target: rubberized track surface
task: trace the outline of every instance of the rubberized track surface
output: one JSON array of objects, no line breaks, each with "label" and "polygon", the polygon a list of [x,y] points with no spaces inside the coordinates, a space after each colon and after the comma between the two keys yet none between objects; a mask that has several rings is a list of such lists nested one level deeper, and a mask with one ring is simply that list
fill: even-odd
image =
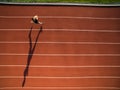
[{"label": "rubberized track surface", "polygon": [[[120,90],[120,30],[120,7],[98,7],[66,6],[24,6],[0,5],[0,65],[0,90],[25,90],[23,89],[32,90]],[[22,83],[24,78],[23,74],[26,66],[29,48],[29,40],[28,35],[32,24],[30,23],[32,16],[36,15],[36,14],[40,16],[40,20],[44,23],[43,27],[43,31],[40,35],[29,68],[29,73],[26,80],[24,88],[22,88]],[[33,25],[32,40],[34,45],[35,39],[40,27],[39,25]]]}]

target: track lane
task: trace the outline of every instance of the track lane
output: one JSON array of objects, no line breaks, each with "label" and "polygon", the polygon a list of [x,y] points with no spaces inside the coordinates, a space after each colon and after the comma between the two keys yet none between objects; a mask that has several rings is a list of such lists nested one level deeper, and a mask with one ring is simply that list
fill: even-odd
[{"label": "track lane", "polygon": [[[71,56],[67,57],[61,57],[57,56],[53,57],[39,56],[34,56],[33,54],[33,60],[32,58],[31,65],[45,66],[43,65],[50,66],[110,66],[108,65],[113,66],[119,66],[120,60],[119,62],[120,58],[120,57],[115,57],[111,56],[113,57],[105,56],[90,56],[86,57],[82,56],[78,57]],[[26,62],[27,56],[11,56],[7,55],[9,56],[0,56],[0,57],[1,58],[0,65],[25,65],[27,61]]]},{"label": "track lane", "polygon": [[[89,78],[91,79],[86,78],[88,79],[69,79],[71,78],[63,79],[54,79],[48,78],[50,79],[46,78],[37,79],[39,78],[34,79],[28,78],[27,77],[27,81],[25,87],[30,87],[28,86],[35,87],[119,87],[119,85],[120,79],[102,79],[101,78],[99,79],[94,78],[96,79]],[[21,85],[22,80],[24,79],[21,78],[11,79],[5,78],[7,79],[1,79],[0,86],[1,87],[14,87],[12,86],[20,87]],[[40,82],[40,81],[44,81],[45,82]]]},{"label": "track lane", "polygon": [[[43,34],[42,32],[38,41],[53,42],[73,42],[71,41],[78,42],[109,42],[118,43],[120,42],[119,35],[120,37],[120,33],[116,32],[107,32],[109,33],[104,32],[100,33],[101,32],[72,32],[74,31],[70,32],[66,32],[60,31],[61,32],[56,31],[52,31],[48,32],[49,31],[43,31]],[[0,34],[0,41],[9,41],[20,42],[27,41],[28,43],[28,33],[30,32],[26,31],[1,31]],[[32,36],[33,42],[35,39],[38,31],[33,31]],[[8,37],[5,37],[6,36]]]},{"label": "track lane", "polygon": [[[119,11],[119,7],[91,7],[73,6],[74,7],[67,6],[63,7],[65,6],[31,6],[33,7],[29,6],[21,6],[23,7],[19,6],[3,5],[0,6],[0,11],[4,12],[2,13],[0,13],[0,15],[5,16],[3,15],[12,16],[22,16],[22,15],[24,16],[29,15],[33,16],[33,15],[37,14],[41,16],[47,16],[45,15],[49,16],[47,15],[52,16],[82,16],[86,17],[84,16],[100,17],[118,17],[120,18],[119,12],[117,11]],[[10,13],[12,12],[17,12],[15,13]],[[53,13],[48,13],[51,12]],[[22,11],[23,10],[25,11]]]},{"label": "track lane", "polygon": [[[87,53],[88,54],[119,54],[120,52],[120,47],[119,47],[120,45],[88,45],[90,44],[86,45],[86,44],[79,45],[75,44],[77,45],[67,44],[68,45],[64,44],[37,44],[36,49],[34,53],[39,54],[62,54],[60,53],[65,54],[83,54]],[[0,44],[0,53],[16,53],[17,51],[18,55],[20,53],[28,53],[29,49],[29,44],[23,44],[25,43],[19,44],[6,44],[2,43],[4,44]],[[15,48],[16,47],[18,48]]]},{"label": "track lane", "polygon": [[[85,78],[89,77],[87,78],[91,77],[90,78],[94,77],[92,78],[99,77],[97,78],[101,77],[105,78],[109,77],[107,78],[112,77],[116,77],[116,78],[120,76],[120,72],[119,71],[120,67],[118,68],[117,66],[116,68],[110,67],[107,68],[103,67],[99,68],[101,67],[97,67],[95,68],[93,67],[89,68],[91,67],[71,68],[73,67],[69,68],[65,68],[64,66],[64,68],[50,67],[52,68],[48,67],[38,67],[40,68],[34,67],[30,67],[29,72],[29,76],[34,78],[35,77],[56,77],[60,78],[58,77],[64,77],[62,78],[67,77],[65,78],[70,77],[72,78],[76,77],[75,78],[79,77],[77,78],[82,77],[80,78],[84,77],[82,78],[86,77]],[[23,71],[25,67],[7,67],[3,66],[5,67],[0,67],[0,80],[3,77],[7,77],[14,76],[12,77],[19,76],[23,77]],[[17,68],[17,72],[16,70]]]},{"label": "track lane", "polygon": [[[44,21],[44,29],[54,29],[52,28],[59,29],[63,28],[74,29],[93,29],[100,30],[98,29],[102,30],[100,29],[105,30],[118,30],[120,29],[119,24],[120,26],[120,20],[100,20],[84,19],[66,19],[62,18],[58,19],[50,18],[52,19],[48,18],[50,19],[42,19],[44,18],[40,19],[43,23]],[[10,28],[15,29],[19,28],[19,29],[23,28],[28,29],[32,27],[30,26],[32,26],[30,22],[32,17],[28,19],[21,18],[21,19],[5,18],[0,18],[0,25],[1,23],[0,28],[3,29],[8,29]],[[7,27],[4,26],[4,23],[6,23]],[[12,24],[11,22],[12,20]]]}]

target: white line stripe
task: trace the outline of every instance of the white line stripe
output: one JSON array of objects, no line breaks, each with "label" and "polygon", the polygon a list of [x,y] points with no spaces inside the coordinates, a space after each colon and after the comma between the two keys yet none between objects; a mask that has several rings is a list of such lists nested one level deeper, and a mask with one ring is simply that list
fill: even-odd
[{"label": "white line stripe", "polygon": [[120,90],[120,88],[118,87],[68,87],[70,86],[66,87],[53,87],[55,86],[51,87],[46,87],[48,86],[44,87],[0,87],[0,90],[4,90],[9,89],[13,90],[16,89],[14,90],[19,89],[23,89],[21,90],[28,89],[34,89],[32,90],[39,89],[37,90],[44,89],[48,89],[46,90],[50,89],[53,90],[53,89],[57,90],[60,89],[58,90],[66,89],[64,90],[69,89],[67,90],[71,89],[69,90],[73,89],[74,90],[79,89],[77,90],[82,89],[80,90],[87,89],[103,89],[116,90]]},{"label": "white line stripe", "polygon": [[[120,77],[120,76],[88,76],[74,77],[66,77],[68,76],[64,77],[56,77],[42,76],[28,76],[25,78],[34,79],[119,79]],[[8,78],[12,79],[17,78],[22,79],[20,78],[24,78],[24,76],[0,76],[0,78],[6,78],[4,79]]]},{"label": "white line stripe", "polygon": [[[47,42],[38,42],[36,43],[43,44],[101,44],[110,45],[108,44],[113,45],[119,45],[120,43],[110,42],[49,42],[45,41]],[[13,41],[0,41],[0,44],[28,44],[30,42],[24,41],[19,41],[21,42]],[[36,42],[31,42],[34,43]]]},{"label": "white line stripe", "polygon": [[[120,54],[34,54],[34,56],[77,56],[75,57],[79,56],[77,57],[82,56],[117,56],[115,57],[120,56]],[[5,56],[9,56],[7,55],[12,56],[27,56],[28,54],[20,53],[0,53],[0,55]],[[33,55],[31,54],[29,54],[29,55]]]},{"label": "white line stripe", "polygon": [[[120,32],[120,30],[92,30],[88,29],[90,30],[86,29],[43,29],[43,31],[59,31],[57,32],[62,31],[69,32],[67,31],[72,32],[113,32],[111,33],[116,32]],[[29,29],[0,29],[0,31],[29,31]],[[34,29],[34,31],[38,31],[40,29]]]},{"label": "white line stripe", "polygon": [[118,1],[118,3],[114,3],[112,4],[113,3],[109,4],[111,3],[105,4],[99,4],[85,3],[21,3],[17,2],[19,3],[13,2],[14,3],[10,2],[0,2],[0,4],[7,5],[5,4],[10,5],[19,5],[26,6],[24,5],[31,6],[36,6],[34,5],[39,6],[84,6],[91,7],[89,6],[96,7],[103,7],[101,6],[106,7],[115,7],[119,8],[120,5]]},{"label": "white line stripe", "polygon": [[[116,16],[115,18],[113,17],[84,17],[80,16],[82,17],[76,16],[39,16],[39,18],[43,18],[52,19],[89,19],[102,20],[120,20],[119,16],[118,19]],[[32,18],[34,16],[0,16],[0,18]]]},{"label": "white line stripe", "polygon": [[[60,65],[56,66],[47,66],[43,65],[45,66],[37,65],[31,65],[28,67],[35,68],[120,68],[120,66],[118,65],[101,65],[97,66],[99,65],[95,65],[93,66],[94,65],[87,66],[83,65],[85,66],[58,66]],[[26,67],[26,65],[0,65],[0,67]]]}]

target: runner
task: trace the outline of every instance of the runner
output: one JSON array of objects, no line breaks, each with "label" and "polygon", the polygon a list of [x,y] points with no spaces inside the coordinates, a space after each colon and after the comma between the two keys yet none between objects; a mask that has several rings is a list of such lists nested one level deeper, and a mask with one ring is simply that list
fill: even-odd
[{"label": "runner", "polygon": [[33,44],[32,39],[32,35],[31,37],[32,33],[33,26],[31,26],[28,37],[29,37],[29,48],[27,62],[26,67],[23,74],[24,74],[24,78],[22,83],[22,87],[24,87],[26,80],[27,75],[28,77],[29,66],[31,62],[32,58],[33,55],[35,50],[36,46],[39,36],[42,31],[42,22],[40,22],[38,21],[38,17],[36,14],[32,19],[31,23],[40,24],[41,24],[40,27],[39,31],[36,37],[35,42],[33,45],[32,42]]},{"label": "runner", "polygon": [[31,23],[40,24],[44,24],[38,20],[38,16],[36,14],[32,19]]}]

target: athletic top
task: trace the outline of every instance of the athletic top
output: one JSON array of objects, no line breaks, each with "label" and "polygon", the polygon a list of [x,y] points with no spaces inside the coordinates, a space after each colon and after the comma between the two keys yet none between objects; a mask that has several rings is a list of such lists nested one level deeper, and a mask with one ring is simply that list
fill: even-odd
[{"label": "athletic top", "polygon": [[33,22],[37,24],[39,24],[39,21],[37,19],[33,18],[32,17]]}]

